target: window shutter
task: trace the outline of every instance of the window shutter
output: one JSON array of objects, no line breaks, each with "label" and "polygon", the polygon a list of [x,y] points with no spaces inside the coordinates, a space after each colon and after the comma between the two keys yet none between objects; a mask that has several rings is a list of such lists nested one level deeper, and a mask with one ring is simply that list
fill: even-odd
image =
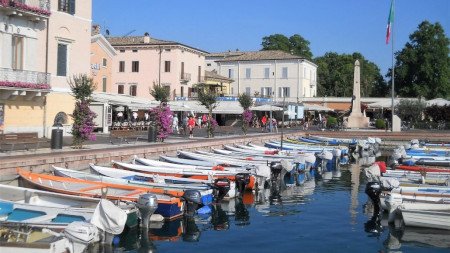
[{"label": "window shutter", "polygon": [[58,44],[57,59],[57,76],[66,76],[67,74],[67,45],[63,44]]},{"label": "window shutter", "polygon": [[74,15],[75,13],[75,0],[69,0],[69,14],[70,14]]}]

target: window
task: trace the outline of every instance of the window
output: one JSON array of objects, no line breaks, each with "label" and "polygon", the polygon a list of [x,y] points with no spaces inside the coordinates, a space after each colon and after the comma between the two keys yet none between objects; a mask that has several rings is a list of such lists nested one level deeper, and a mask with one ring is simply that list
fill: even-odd
[{"label": "window", "polygon": [[183,97],[184,97],[184,88],[182,85],[180,91],[180,96]]},{"label": "window", "polygon": [[232,69],[228,69],[228,78],[234,78],[234,70]]},{"label": "window", "polygon": [[282,70],[282,78],[284,79],[288,79],[288,68],[287,67],[283,67]]},{"label": "window", "polygon": [[264,71],[264,77],[265,79],[269,79],[270,77],[270,68],[265,68]]},{"label": "window", "polygon": [[135,50],[133,50],[131,51],[135,53],[139,51],[137,49],[133,49]]},{"label": "window", "polygon": [[124,85],[123,84],[119,84],[118,87],[118,94],[124,94]]},{"label": "window", "polygon": [[13,36],[12,39],[12,67],[13,69],[22,70],[23,68],[23,49],[24,39],[23,37]]},{"label": "window", "polygon": [[107,86],[107,77],[103,77],[102,80],[102,91],[105,92],[106,92]]},{"label": "window", "polygon": [[250,96],[251,94],[251,88],[250,87],[246,87],[245,89],[245,93]]},{"label": "window", "polygon": [[201,75],[202,69],[201,71],[201,66],[198,66],[198,82],[202,82],[204,80],[201,80]]},{"label": "window", "polygon": [[166,52],[170,52],[172,50],[170,49],[165,49]]},{"label": "window", "polygon": [[171,62],[169,61],[165,61],[164,68],[164,72],[170,72]]},{"label": "window", "polygon": [[281,98],[286,97],[290,97],[290,87],[279,87],[278,97]]},{"label": "window", "polygon": [[181,62],[181,79],[182,79],[186,78],[184,76],[184,62]]},{"label": "window", "polygon": [[137,85],[132,85],[130,86],[129,95],[132,96],[136,96],[137,94]]},{"label": "window", "polygon": [[67,76],[67,68],[68,62],[67,64],[68,59],[67,54],[68,45],[59,43],[58,45],[57,54],[57,76]]},{"label": "window", "polygon": [[75,0],[58,0],[58,11],[65,12],[74,15],[75,13]]},{"label": "window", "polygon": [[251,77],[251,69],[250,68],[246,68],[246,79],[250,79]]},{"label": "window", "polygon": [[105,67],[107,67],[107,59],[105,58],[103,58],[102,62],[102,66]]},{"label": "window", "polygon": [[120,50],[120,53],[124,53],[126,51],[124,50]]},{"label": "window", "polygon": [[125,72],[125,61],[120,61],[119,64],[119,72]]},{"label": "window", "polygon": [[272,94],[272,87],[262,87],[261,90],[261,96],[264,97],[270,97]]},{"label": "window", "polygon": [[132,72],[139,72],[139,61],[132,61]]}]

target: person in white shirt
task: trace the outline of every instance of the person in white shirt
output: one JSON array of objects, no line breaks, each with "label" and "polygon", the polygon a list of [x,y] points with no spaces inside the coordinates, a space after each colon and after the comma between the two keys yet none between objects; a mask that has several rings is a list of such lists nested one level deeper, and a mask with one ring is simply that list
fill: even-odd
[{"label": "person in white shirt", "polygon": [[174,133],[177,132],[175,133],[179,134],[179,121],[177,115],[175,114],[172,120],[173,120],[172,123],[172,128]]}]

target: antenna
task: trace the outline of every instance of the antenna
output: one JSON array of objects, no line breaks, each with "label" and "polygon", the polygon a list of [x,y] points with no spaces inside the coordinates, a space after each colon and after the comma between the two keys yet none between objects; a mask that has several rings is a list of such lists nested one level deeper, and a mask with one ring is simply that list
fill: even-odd
[{"label": "antenna", "polygon": [[135,29],[131,31],[122,36],[123,37],[125,37],[135,32],[136,30]]}]

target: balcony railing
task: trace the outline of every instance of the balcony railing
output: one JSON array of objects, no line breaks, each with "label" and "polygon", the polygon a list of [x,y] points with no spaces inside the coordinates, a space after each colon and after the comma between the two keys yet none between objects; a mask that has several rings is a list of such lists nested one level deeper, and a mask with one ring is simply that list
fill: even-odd
[{"label": "balcony railing", "polygon": [[31,89],[51,89],[50,82],[50,74],[41,72],[20,70],[16,70],[4,68],[0,68],[0,87],[26,88]]},{"label": "balcony railing", "polygon": [[189,73],[181,73],[180,77],[180,81],[183,82],[189,82],[191,79],[191,74]]},{"label": "balcony railing", "polygon": [[10,9],[21,11],[32,14],[35,14],[39,16],[50,16],[51,12],[50,11],[50,0],[0,0],[0,7],[7,8],[12,8]]}]

